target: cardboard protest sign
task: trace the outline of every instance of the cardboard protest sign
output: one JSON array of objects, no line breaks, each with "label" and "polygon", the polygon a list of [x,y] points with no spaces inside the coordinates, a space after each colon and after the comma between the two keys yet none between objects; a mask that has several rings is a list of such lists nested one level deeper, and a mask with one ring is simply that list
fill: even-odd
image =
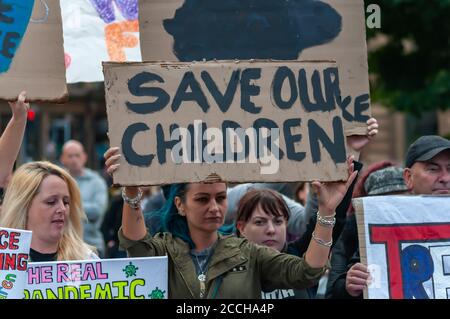
[{"label": "cardboard protest sign", "polygon": [[365,27],[365,12],[363,0],[293,0],[289,1],[269,0],[248,0],[232,1],[214,0],[206,1],[184,0],[140,0],[139,7],[140,38],[143,61],[180,61],[225,60],[236,59],[240,60],[257,59],[290,60],[321,60],[336,61],[339,65],[342,99],[339,104],[345,123],[346,135],[355,134],[366,134],[366,123],[370,114],[369,84]]},{"label": "cardboard protest sign", "polygon": [[70,261],[52,262],[30,263],[28,269],[28,283],[24,292],[25,299],[167,299],[168,293],[168,258],[164,257],[158,257],[109,259],[82,261]]},{"label": "cardboard protest sign", "polygon": [[27,99],[31,101],[38,101],[61,102],[67,99],[67,90],[65,76],[65,70],[61,18],[61,14],[58,0],[0,0],[0,99],[15,100],[23,89],[27,91]]},{"label": "cardboard protest sign", "polygon": [[367,264],[373,278],[364,297],[372,299],[450,299],[450,197],[430,196],[384,196],[380,197],[370,197],[354,200],[356,211],[361,262]]},{"label": "cardboard protest sign", "polygon": [[114,182],[123,185],[145,185],[204,181],[210,175],[219,176],[224,180],[232,182],[282,182],[319,180],[326,181],[347,179],[345,143],[341,114],[337,106],[340,96],[338,67],[333,63],[270,62],[264,61],[242,62],[213,61],[200,63],[104,63],[106,98],[110,144],[121,148],[121,167],[114,175]]},{"label": "cardboard protest sign", "polygon": [[103,81],[103,77],[101,61],[141,61],[139,39],[138,8],[138,0],[107,0],[60,0],[63,20],[64,38],[64,46],[67,64],[67,83]]},{"label": "cardboard protest sign", "polygon": [[27,267],[31,242],[32,232],[29,231],[5,228],[0,228],[0,299],[21,299],[23,296],[23,290],[26,283]]}]

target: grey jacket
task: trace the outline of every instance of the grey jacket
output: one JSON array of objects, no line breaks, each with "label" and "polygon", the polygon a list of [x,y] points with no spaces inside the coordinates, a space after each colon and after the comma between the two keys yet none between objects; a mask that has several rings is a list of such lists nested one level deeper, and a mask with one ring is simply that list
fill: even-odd
[{"label": "grey jacket", "polygon": [[84,240],[89,244],[95,246],[98,250],[100,256],[104,256],[105,246],[103,236],[100,229],[107,206],[108,200],[108,195],[106,182],[104,180],[98,173],[85,167],[83,175],[75,177],[80,190],[83,204],[83,208],[87,216],[87,221],[84,222]]}]

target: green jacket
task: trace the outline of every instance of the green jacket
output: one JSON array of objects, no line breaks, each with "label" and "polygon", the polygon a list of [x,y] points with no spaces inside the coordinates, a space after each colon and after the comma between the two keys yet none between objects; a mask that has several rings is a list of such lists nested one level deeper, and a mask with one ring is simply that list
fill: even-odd
[{"label": "green jacket", "polygon": [[[292,255],[281,253],[271,248],[250,243],[245,239],[232,236],[219,236],[218,242],[208,265],[206,284],[206,298],[245,298],[260,299],[262,289],[267,290],[279,288],[305,288],[317,284],[327,267],[311,268],[302,258]],[[129,240],[123,235],[122,228],[119,232],[120,245],[127,251],[129,257],[163,256],[167,255],[169,259],[169,298],[200,298],[200,284],[197,278],[195,266],[190,255],[189,245],[181,239],[173,236],[169,233],[159,233],[152,237],[148,234],[142,239],[138,241]]]}]

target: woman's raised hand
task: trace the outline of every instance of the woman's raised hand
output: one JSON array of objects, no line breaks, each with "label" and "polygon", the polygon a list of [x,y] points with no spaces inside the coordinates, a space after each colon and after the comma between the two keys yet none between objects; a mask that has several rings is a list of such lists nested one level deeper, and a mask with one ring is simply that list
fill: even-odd
[{"label": "woman's raised hand", "polygon": [[26,121],[27,117],[27,114],[30,107],[29,103],[25,103],[27,93],[23,90],[19,95],[17,101],[8,103],[11,109],[13,118],[15,120],[22,121]]},{"label": "woman's raised hand", "polygon": [[347,181],[337,182],[331,182],[323,183],[316,181],[312,182],[312,186],[318,197],[318,203],[320,214],[323,216],[328,216],[334,214],[337,207],[344,197],[348,189],[353,182],[357,175],[357,171],[354,171],[354,156],[350,156],[347,160],[348,170],[349,177],[348,177]]}]

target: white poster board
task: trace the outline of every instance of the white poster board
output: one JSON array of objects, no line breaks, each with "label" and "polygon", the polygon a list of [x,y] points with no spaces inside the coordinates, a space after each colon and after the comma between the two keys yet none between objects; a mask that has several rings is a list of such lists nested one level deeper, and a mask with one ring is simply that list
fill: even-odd
[{"label": "white poster board", "polygon": [[368,299],[450,299],[450,197],[432,196],[381,196],[379,197],[368,197],[355,201],[357,209],[357,216],[361,262],[367,264],[373,278],[365,295]]},{"label": "white poster board", "polygon": [[27,273],[27,267],[31,242],[32,232],[30,231],[5,228],[0,228],[0,299],[21,299],[23,295],[23,290],[25,286]]},{"label": "white poster board", "polygon": [[63,20],[64,40],[64,45],[66,61],[66,75],[68,83],[103,81],[102,61],[141,61],[141,57],[139,41],[138,0],[117,1],[109,0],[60,0]]}]

